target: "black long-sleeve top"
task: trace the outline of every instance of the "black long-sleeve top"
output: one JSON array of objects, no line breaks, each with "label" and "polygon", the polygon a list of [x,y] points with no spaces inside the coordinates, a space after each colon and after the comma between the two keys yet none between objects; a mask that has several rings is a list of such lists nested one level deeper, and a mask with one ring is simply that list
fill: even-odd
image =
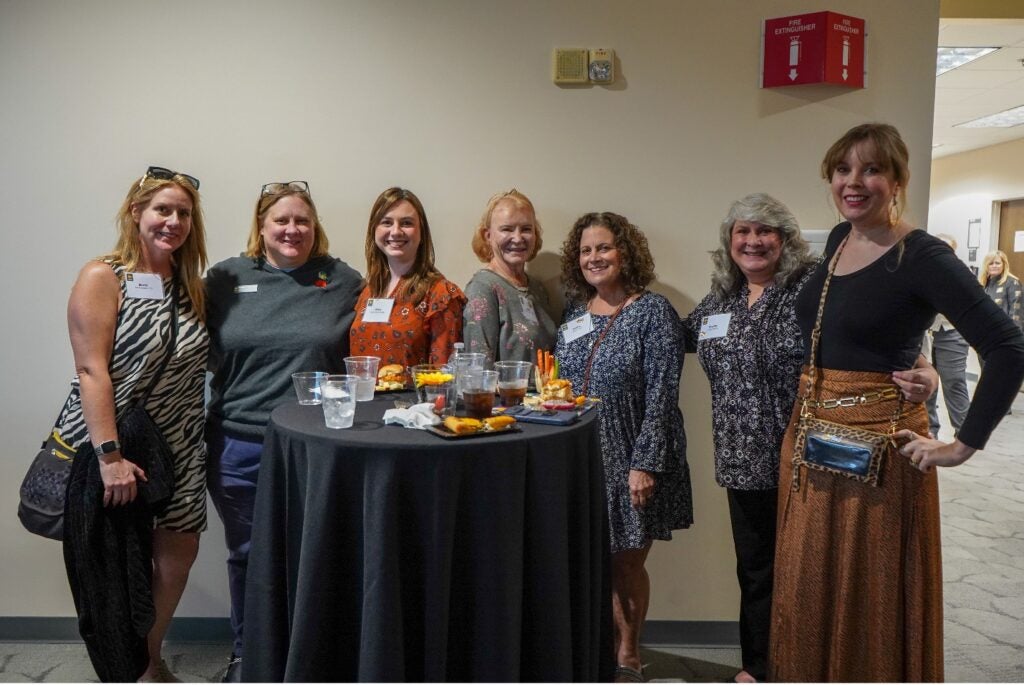
[{"label": "black long-sleeve top", "polygon": [[[937,313],[942,313],[987,362],[958,437],[966,445],[980,450],[1010,406],[1024,379],[1024,334],[987,295],[968,269],[942,241],[918,229],[904,237],[902,255],[898,244],[873,263],[853,273],[832,278],[823,315],[817,362],[824,369],[889,372],[912,367],[921,347],[922,337]],[[850,224],[844,221],[833,229],[826,244],[825,257],[799,294],[796,304],[797,318],[804,340],[805,362],[810,356],[810,340],[828,263],[841,241],[851,232]]]}]

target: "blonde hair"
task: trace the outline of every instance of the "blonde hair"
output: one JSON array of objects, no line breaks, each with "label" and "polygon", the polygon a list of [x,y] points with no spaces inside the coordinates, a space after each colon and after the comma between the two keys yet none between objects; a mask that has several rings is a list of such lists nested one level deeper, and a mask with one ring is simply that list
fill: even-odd
[{"label": "blonde hair", "polygon": [[1003,285],[1010,276],[1013,276],[1010,271],[1008,259],[1007,255],[1001,250],[995,250],[986,255],[979,270],[979,281],[982,286],[987,286],[990,279],[988,271],[989,266],[997,259],[1001,261],[1003,268],[1002,273],[997,281],[997,285]]},{"label": "blonde hair", "polygon": [[328,255],[329,241],[321,222],[316,208],[308,192],[289,188],[277,193],[261,194],[256,203],[245,255],[254,259],[265,256],[265,242],[261,231],[263,223],[272,206],[282,199],[291,196],[299,197],[310,209],[313,216],[313,226],[314,232],[313,243],[309,258],[319,257]]},{"label": "blonde hair", "polygon": [[408,280],[396,294],[396,298],[418,304],[431,286],[441,275],[434,266],[434,251],[429,226],[423,205],[412,191],[398,187],[392,187],[384,191],[379,195],[371,209],[365,243],[365,255],[367,263],[367,281],[371,297],[384,297],[388,295],[387,290],[391,275],[390,267],[386,257],[376,244],[375,237],[376,227],[391,208],[403,201],[408,201],[417,213],[420,225],[420,241],[412,268],[406,276]]},{"label": "blonde hair", "polygon": [[539,252],[542,246],[542,228],[536,216],[534,206],[527,196],[514,188],[507,191],[497,193],[490,198],[486,206],[483,214],[474,232],[471,244],[473,250],[480,261],[486,263],[493,259],[494,254],[490,244],[485,236],[490,226],[493,213],[500,203],[507,200],[516,207],[527,209],[533,215],[534,243],[533,249],[527,261],[532,260]]},{"label": "blonde hair", "polygon": [[169,179],[161,179],[148,175],[138,178],[132,184],[114,220],[118,229],[118,239],[112,252],[97,258],[103,261],[112,261],[123,265],[128,272],[137,268],[143,256],[143,250],[138,223],[133,216],[134,209],[145,209],[158,192],[170,186],[178,187],[187,194],[192,203],[190,230],[183,243],[172,255],[172,263],[200,320],[205,321],[205,292],[202,277],[207,265],[207,256],[205,240],[205,228],[199,192],[185,176],[178,174]]}]

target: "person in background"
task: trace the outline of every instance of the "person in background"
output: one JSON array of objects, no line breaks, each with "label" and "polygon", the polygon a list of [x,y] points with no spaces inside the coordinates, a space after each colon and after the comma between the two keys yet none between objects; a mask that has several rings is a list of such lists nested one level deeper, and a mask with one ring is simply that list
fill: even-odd
[{"label": "person in background", "polygon": [[463,333],[468,352],[484,352],[490,361],[534,361],[536,350],[550,350],[554,345],[557,326],[552,315],[547,293],[542,284],[526,274],[526,266],[540,251],[542,244],[542,231],[531,202],[525,195],[514,189],[492,196],[474,233],[472,241],[473,251],[486,266],[475,274],[465,288],[467,302],[464,312]]},{"label": "person in background", "polygon": [[1024,328],[1024,293],[1019,279],[1010,272],[1007,255],[1002,251],[997,250],[988,254],[984,259],[979,274],[979,282],[993,301],[1020,327]]},{"label": "person in background", "polygon": [[605,212],[585,214],[576,221],[561,249],[562,280],[570,303],[563,320],[571,325],[559,331],[556,352],[563,377],[571,381],[574,392],[600,398],[599,410],[601,447],[604,466],[612,558],[613,619],[615,624],[616,682],[643,682],[639,640],[649,603],[650,581],[644,565],[653,541],[671,539],[671,531],[689,527],[693,522],[692,499],[683,418],[678,405],[679,380],[683,361],[681,327],[677,313],[667,298],[645,289],[654,277],[654,264],[645,235],[621,215]]},{"label": "person in background", "polygon": [[[123,508],[130,512],[146,476],[131,454],[121,453],[116,421],[153,385],[145,407],[174,454],[174,493],[169,505],[154,519],[152,531],[152,608],[155,618],[146,640],[149,657],[144,673],[132,674],[141,681],[177,682],[161,656],[163,639],[184,589],[199,546],[200,533],[206,528],[205,449],[203,438],[205,363],[209,346],[201,274],[206,265],[205,232],[197,178],[154,165],[132,183],[116,219],[121,234],[112,253],[85,264],[72,290],[68,307],[68,323],[77,376],[54,430],[73,448],[93,445],[103,486],[102,502],[107,511]],[[74,540],[75,529],[65,530],[65,552],[76,608],[93,588],[78,585],[83,576],[71,575],[80,562],[67,556],[98,540]],[[114,640],[120,636],[97,616],[79,617],[95,633],[85,639]],[[173,351],[160,377],[152,380],[167,355],[173,311],[177,313],[177,329]],[[106,644],[99,652],[112,649],[131,650],[134,646]],[[144,622],[146,616],[123,615],[118,620]],[[134,635],[134,624],[123,628]],[[90,644],[90,657],[98,653]]]},{"label": "person in background", "polygon": [[397,364],[407,367],[424,363],[445,364],[462,334],[462,314],[466,299],[459,287],[446,279],[434,266],[434,252],[428,221],[421,202],[411,191],[396,186],[381,192],[371,209],[365,244],[367,267],[367,284],[360,294],[356,307],[356,318],[350,333],[351,354],[380,357],[380,365]]},{"label": "person in background", "polygon": [[[710,382],[716,482],[726,489],[736,557],[736,573],[741,592],[740,613],[741,670],[733,677],[736,682],[762,682],[767,675],[778,494],[779,451],[793,408],[804,350],[794,306],[798,293],[818,260],[811,255],[794,216],[785,205],[767,194],[755,193],[734,202],[719,227],[719,247],[711,253],[714,266],[710,291],[682,323],[687,352],[695,352]],[[893,379],[911,401],[922,401],[938,383],[933,369],[894,372]]]},{"label": "person in background", "polygon": [[234,647],[224,682],[238,682],[243,654],[245,587],[254,504],[263,438],[272,409],[294,397],[291,373],[305,371],[343,373],[355,303],[364,282],[358,272],[328,253],[328,240],[305,181],[264,184],[256,203],[245,253],[212,266],[206,277],[211,345],[209,360],[211,398],[205,434],[209,448],[209,492],[224,524]]},{"label": "person in background", "polygon": [[[968,269],[943,242],[903,220],[909,174],[908,151],[896,128],[885,124],[865,124],[849,130],[826,152],[821,170],[843,221],[831,231],[822,261],[797,296],[796,311],[807,355],[797,402],[782,447],[778,528],[768,676],[773,681],[832,682],[923,682],[943,680],[941,542],[936,466],[957,467],[983,447],[1012,401],[1024,377],[1024,334],[987,296]],[[958,437],[948,444],[929,438],[925,404],[906,403],[893,388],[892,369],[907,368],[920,353],[922,337],[938,311],[988,360]],[[812,389],[815,414],[819,419],[880,433],[893,433],[897,448],[885,447],[877,487],[835,473],[796,466],[795,444],[802,397]],[[820,342],[811,343],[820,320]]]},{"label": "person in background", "polygon": [[[966,379],[966,369],[969,346],[964,339],[942,314],[937,314],[926,338],[926,346],[930,337],[931,348],[930,353],[931,361],[940,376],[944,401],[951,426],[955,436],[959,431],[967,412],[970,401]],[[932,437],[938,438],[941,426],[937,408],[937,393],[933,393],[927,400],[927,408],[929,419],[929,429]],[[935,236],[948,245],[955,252],[957,248],[956,240],[947,234],[939,234]]]}]

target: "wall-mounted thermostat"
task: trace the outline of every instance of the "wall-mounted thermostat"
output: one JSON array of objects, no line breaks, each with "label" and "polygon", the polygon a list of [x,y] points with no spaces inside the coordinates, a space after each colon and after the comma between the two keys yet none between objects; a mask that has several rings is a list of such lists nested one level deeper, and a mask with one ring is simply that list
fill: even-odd
[{"label": "wall-mounted thermostat", "polygon": [[589,50],[589,81],[596,83],[601,83],[605,84],[614,82],[614,51],[610,49],[600,48]]},{"label": "wall-mounted thermostat", "polygon": [[588,72],[590,56],[590,51],[584,48],[579,49],[555,48],[553,55],[553,82],[559,84],[575,84],[588,83]]}]

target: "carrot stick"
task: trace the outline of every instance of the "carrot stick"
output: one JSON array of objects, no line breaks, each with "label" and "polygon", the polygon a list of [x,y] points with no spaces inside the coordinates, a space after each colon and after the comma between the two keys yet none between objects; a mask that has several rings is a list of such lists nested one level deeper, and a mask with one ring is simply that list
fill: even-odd
[{"label": "carrot stick", "polygon": [[537,362],[537,370],[543,377],[543,367],[544,363],[543,358],[543,349],[538,348],[536,352]]}]

